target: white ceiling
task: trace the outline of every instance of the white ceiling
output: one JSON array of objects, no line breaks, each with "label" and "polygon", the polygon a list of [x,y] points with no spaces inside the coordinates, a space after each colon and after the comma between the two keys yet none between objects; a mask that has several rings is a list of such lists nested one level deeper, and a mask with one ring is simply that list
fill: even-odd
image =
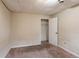
[{"label": "white ceiling", "polygon": [[60,11],[69,7],[71,7],[71,6],[79,3],[79,0],[64,0],[64,3],[60,4],[58,3],[54,5],[55,4],[49,4],[51,5],[47,4],[44,4],[44,2],[39,2],[42,1],[47,1],[45,0],[2,0],[8,8],[9,9],[14,12],[22,12],[26,13],[24,12],[29,13],[34,13],[41,14],[50,15]]}]

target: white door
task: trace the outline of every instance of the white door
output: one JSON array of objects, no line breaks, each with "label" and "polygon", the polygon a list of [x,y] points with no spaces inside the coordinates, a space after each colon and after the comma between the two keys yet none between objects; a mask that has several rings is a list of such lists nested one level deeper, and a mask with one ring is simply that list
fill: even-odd
[{"label": "white door", "polygon": [[57,46],[57,35],[58,37],[57,32],[57,26],[58,20],[56,16],[55,18],[51,18],[49,21],[49,43]]}]

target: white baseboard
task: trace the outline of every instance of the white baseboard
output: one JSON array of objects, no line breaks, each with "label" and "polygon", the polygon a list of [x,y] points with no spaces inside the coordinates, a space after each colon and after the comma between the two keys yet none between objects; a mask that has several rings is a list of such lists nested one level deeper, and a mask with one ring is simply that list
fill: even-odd
[{"label": "white baseboard", "polygon": [[20,45],[12,44],[14,45],[10,48],[14,48],[25,47],[32,46],[41,45],[41,43],[36,43],[38,44],[28,44],[30,45],[22,44],[18,44]]},{"label": "white baseboard", "polygon": [[12,48],[9,46],[7,46],[3,48],[0,53],[0,58],[5,58],[10,50]]},{"label": "white baseboard", "polygon": [[59,47],[72,54],[77,57],[79,57],[79,55],[67,49],[60,46],[57,47]]}]

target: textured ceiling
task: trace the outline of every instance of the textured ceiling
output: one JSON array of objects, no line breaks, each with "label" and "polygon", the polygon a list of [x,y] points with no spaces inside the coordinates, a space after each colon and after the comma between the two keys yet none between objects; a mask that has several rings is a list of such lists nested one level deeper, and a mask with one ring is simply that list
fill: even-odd
[{"label": "textured ceiling", "polygon": [[1,0],[4,2],[8,9],[9,9],[14,12],[21,12],[26,13],[24,12],[29,13],[33,13],[40,14],[51,15],[62,10],[72,6],[79,3],[79,0],[64,0],[64,3],[58,4],[60,3],[54,4],[56,5],[52,4],[44,4],[44,2],[38,2],[41,1],[47,1],[45,0]]}]

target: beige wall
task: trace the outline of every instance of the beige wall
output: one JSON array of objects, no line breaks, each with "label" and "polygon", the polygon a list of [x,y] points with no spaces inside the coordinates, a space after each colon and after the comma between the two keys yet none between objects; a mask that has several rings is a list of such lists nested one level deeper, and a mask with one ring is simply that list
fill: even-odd
[{"label": "beige wall", "polygon": [[12,34],[13,34],[12,36],[13,42],[12,40],[13,44],[13,47],[17,47],[26,46],[38,45],[41,44],[41,18],[48,18],[46,16],[34,14],[18,13],[13,13],[12,18],[13,18],[12,22],[13,22],[12,26],[13,24],[12,29],[13,27]]},{"label": "beige wall", "polygon": [[10,13],[4,6],[1,1],[1,0],[0,1],[0,57],[5,57],[9,50],[9,46],[10,40],[9,35],[10,37]]},{"label": "beige wall", "polygon": [[75,7],[77,8],[72,8],[64,11],[62,12],[58,15],[57,15],[59,19],[59,38],[58,43],[59,41],[59,46],[67,50],[68,51],[73,53],[74,54],[79,56],[79,7]]}]

